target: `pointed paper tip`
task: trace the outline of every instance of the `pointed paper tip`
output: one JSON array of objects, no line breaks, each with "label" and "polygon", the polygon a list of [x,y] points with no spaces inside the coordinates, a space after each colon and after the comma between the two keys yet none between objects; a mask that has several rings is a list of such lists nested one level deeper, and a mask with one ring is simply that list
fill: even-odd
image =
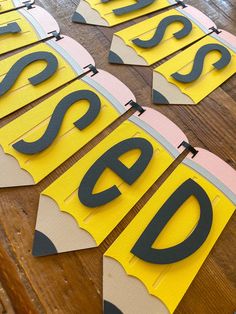
[{"label": "pointed paper tip", "polygon": [[79,23],[87,24],[86,20],[85,19],[82,15],[77,12],[74,12],[73,16],[72,17],[72,22]]},{"label": "pointed paper tip", "polygon": [[109,53],[109,58],[108,58],[110,63],[120,64],[124,64],[123,60],[115,53],[116,52],[111,51]]},{"label": "pointed paper tip", "polygon": [[53,243],[52,242],[46,235],[39,231],[35,230],[34,240],[33,245],[32,253],[34,257],[45,256],[50,255],[57,254],[57,250]]},{"label": "pointed paper tip", "polygon": [[102,313],[107,314],[123,314],[121,310],[120,310],[113,304],[108,301],[104,300],[104,312]]},{"label": "pointed paper tip", "polygon": [[158,90],[153,89],[153,103],[156,104],[169,104],[169,102],[164,95],[157,91]]}]

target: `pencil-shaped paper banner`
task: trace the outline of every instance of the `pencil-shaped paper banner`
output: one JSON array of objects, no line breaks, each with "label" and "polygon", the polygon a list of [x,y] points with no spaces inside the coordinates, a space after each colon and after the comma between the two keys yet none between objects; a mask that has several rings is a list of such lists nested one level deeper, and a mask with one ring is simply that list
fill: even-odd
[{"label": "pencil-shaped paper banner", "polygon": [[11,11],[2,15],[1,14],[0,37],[0,42],[2,43],[0,46],[0,54],[6,53],[17,49],[40,41],[48,38],[52,37],[51,32],[59,33],[59,27],[57,23],[53,17],[44,9],[38,6],[34,6],[29,9],[24,8],[17,10]]},{"label": "pencil-shaped paper banner", "polygon": [[100,70],[94,77],[86,76],[82,80],[77,80],[70,84],[54,95],[0,129],[0,187],[26,185],[36,184],[87,143],[100,132],[120,116],[120,113],[124,113],[127,107],[123,106],[132,99],[134,99],[132,92],[119,80],[107,72]]},{"label": "pencil-shaped paper banner", "polygon": [[79,4],[72,18],[73,22],[96,25],[110,27],[133,19],[142,16],[177,4],[177,1],[173,0],[128,0],[124,2],[123,0],[110,0],[105,1],[101,0],[80,0]]},{"label": "pencil-shaped paper banner", "polygon": [[197,9],[186,4],[184,7],[178,7],[167,11],[152,18],[148,18],[142,22],[122,30],[114,34],[109,55],[109,62],[112,63],[138,65],[146,66],[151,65],[159,61],[185,47],[202,38],[211,32],[210,28],[214,27],[216,28],[215,24],[205,15]]},{"label": "pencil-shaped paper banner", "polygon": [[180,129],[164,116],[150,108],[146,108],[145,112],[140,116],[135,114],[120,126],[44,191],[40,197],[33,250],[34,256],[41,256],[82,249],[98,246],[103,241],[157,179],[170,165],[179,154],[178,146],[181,141],[186,138]]},{"label": "pencil-shaped paper banner", "polygon": [[188,288],[235,210],[236,202],[236,172],[230,166],[208,151],[196,148],[199,152],[194,159],[187,159],[180,165],[176,169],[107,251],[104,257],[103,282],[104,314],[112,313],[139,314],[173,313]]},{"label": "pencil-shaped paper banner", "polygon": [[73,79],[77,78],[85,72],[84,67],[90,64],[94,64],[94,60],[84,47],[69,37],[62,35],[61,39],[54,38],[43,43],[38,44],[21,52],[0,61],[0,118],[9,114],[45,95]]},{"label": "pencil-shaped paper banner", "polygon": [[165,63],[155,69],[153,75],[153,102],[156,104],[197,104],[229,78],[236,73],[236,37],[222,29],[204,38]]},{"label": "pencil-shaped paper banner", "polygon": [[[19,0],[0,0],[0,14],[10,11],[19,9],[23,7],[28,7],[29,9],[34,2],[34,0],[23,1]],[[1,17],[2,19],[2,16]]]}]

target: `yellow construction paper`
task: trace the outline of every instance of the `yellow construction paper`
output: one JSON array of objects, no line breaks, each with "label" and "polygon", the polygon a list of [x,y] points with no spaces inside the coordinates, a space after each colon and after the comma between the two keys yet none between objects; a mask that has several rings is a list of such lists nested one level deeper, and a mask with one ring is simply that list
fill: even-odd
[{"label": "yellow construction paper", "polygon": [[206,35],[204,31],[196,24],[192,21],[193,28],[190,34],[180,39],[177,39],[172,35],[183,28],[183,24],[177,21],[169,25],[166,30],[163,38],[161,42],[156,46],[152,48],[140,48],[131,41],[138,38],[142,40],[148,40],[152,38],[156,31],[157,27],[163,19],[169,16],[173,15],[186,16],[180,12],[180,10],[173,9],[167,11],[152,18],[146,19],[143,22],[139,23],[115,33],[115,36],[117,36],[123,40],[127,46],[131,47],[136,52],[138,56],[144,58],[148,65],[152,64],[183,48]]},{"label": "yellow construction paper", "polygon": [[[105,255],[113,258],[119,262],[123,267],[128,275],[138,278],[145,286],[150,294],[157,297],[164,303],[171,313],[173,313],[213,246],[233,213],[235,209],[235,204],[214,185],[200,174],[185,165],[181,164],[177,168],[148,202],[124,231],[107,251]],[[157,212],[178,187],[190,178],[197,182],[207,193],[211,201],[213,209],[213,223],[212,228],[204,244],[193,254],[187,258],[176,263],[165,265],[159,265],[145,262],[135,256],[130,252],[138,239],[144,231]],[[152,248],[167,248],[182,242],[194,228],[199,218],[200,211],[199,205],[194,196],[191,196],[180,208],[165,227],[154,244]]]},{"label": "yellow construction paper", "polygon": [[78,76],[73,69],[65,59],[57,52],[50,45],[50,41],[47,43],[41,43],[34,46],[19,53],[9,57],[5,59],[0,62],[0,83],[12,66],[22,57],[28,54],[41,51],[46,52],[51,52],[57,59],[59,64],[56,72],[48,79],[40,84],[36,86],[31,85],[28,78],[33,76],[41,72],[45,68],[46,64],[44,61],[36,61],[26,67],[19,76],[16,82],[12,88],[6,93],[2,96],[0,96],[0,118],[1,118],[11,113],[37,99],[53,90],[74,78]]},{"label": "yellow construction paper", "polygon": [[[14,8],[15,8],[15,6],[12,0],[0,0],[0,13],[10,10]],[[2,16],[1,17],[2,19]]]},{"label": "yellow construction paper", "polygon": [[36,42],[40,39],[31,23],[20,13],[21,12],[16,10],[14,11],[8,12],[2,15],[1,16],[1,25],[6,25],[9,23],[16,22],[19,26],[21,28],[21,32],[14,34],[5,34],[0,36],[0,54],[2,54],[15,49],[25,46],[34,42]]},{"label": "yellow construction paper", "polygon": [[[35,183],[37,183],[92,139],[96,135],[117,118],[119,117],[119,113],[105,97],[89,85],[81,80],[77,80],[66,87],[51,97],[41,103],[34,108],[13,121],[4,127],[0,129],[0,144],[6,153],[17,159],[21,168],[27,171],[33,178]],[[78,101],[73,104],[65,114],[60,130],[55,140],[50,147],[40,153],[33,155],[29,155],[23,154],[14,149],[12,145],[22,139],[28,142],[32,142],[40,138],[44,134],[55,108],[62,99],[71,93],[80,90],[88,90],[97,94],[101,101],[101,110],[98,116],[89,126],[82,130],[75,127],[73,123],[86,114],[89,107],[89,102],[85,100]]]},{"label": "yellow construction paper", "polygon": [[[236,72],[236,53],[227,46],[220,42],[212,36],[207,36],[187,49],[165,63],[155,69],[154,71],[161,74],[167,79],[169,83],[173,84],[179,88],[181,92],[188,96],[197,104]],[[209,44],[220,44],[228,49],[232,56],[231,62],[224,68],[220,70],[215,69],[212,65],[220,59],[221,55],[218,51],[213,51],[208,54],[205,59],[202,73],[200,77],[196,80],[190,83],[182,83],[174,79],[171,75],[176,72],[183,74],[187,74],[192,71],[193,61],[195,56],[198,50],[203,46]]]},{"label": "yellow construction paper", "polygon": [[[98,246],[130,210],[146,191],[167,168],[174,160],[170,153],[151,136],[136,125],[130,121],[126,121],[114,131],[104,140],[44,191],[43,190],[42,194],[50,197],[55,200],[61,210],[73,216],[78,223],[79,227],[86,230],[94,239]],[[93,192],[96,193],[115,185],[118,187],[122,194],[111,202],[96,208],[88,208],[81,203],[78,197],[78,188],[84,176],[97,159],[103,155],[107,150],[123,140],[127,139],[133,137],[141,137],[147,139],[153,146],[154,150],[154,154],[149,164],[141,176],[131,185],[126,184],[123,180],[108,168],[103,173],[97,183]],[[132,150],[119,158],[128,167],[134,164],[140,154],[140,150]]]}]

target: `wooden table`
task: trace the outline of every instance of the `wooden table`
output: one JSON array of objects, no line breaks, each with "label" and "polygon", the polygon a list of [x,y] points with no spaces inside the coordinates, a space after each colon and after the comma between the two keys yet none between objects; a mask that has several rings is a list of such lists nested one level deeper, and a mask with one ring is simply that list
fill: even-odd
[{"label": "wooden table", "polygon": [[[2,189],[0,193],[0,292],[0,312],[5,313],[36,313],[91,314],[102,313],[102,255],[119,233],[144,203],[148,195],[143,198],[127,217],[99,248],[41,258],[34,258],[31,254],[32,242],[39,197],[40,192],[80,158],[100,139],[96,138],[93,142],[88,145],[36,186],[30,187]],[[198,106],[153,106],[151,100],[152,68],[148,68],[113,65],[108,64],[107,57],[113,32],[124,26],[118,26],[111,29],[75,24],[71,23],[71,17],[76,5],[76,0],[39,0],[35,2],[44,7],[56,18],[60,25],[62,33],[69,35],[85,46],[95,59],[97,67],[109,71],[127,84],[135,94],[139,103],[154,107],[176,123],[187,135],[191,144],[209,149],[227,162],[236,169],[236,149],[235,145],[236,129],[236,76],[227,81],[223,86],[219,88]],[[233,314],[236,309],[236,269],[235,265],[236,255],[236,214],[228,224],[214,248],[196,277],[177,309],[175,314]],[[236,0],[192,0],[186,2],[194,5],[207,14],[216,22],[219,27],[231,32],[236,32]],[[1,121],[1,127],[36,104],[32,104]]]}]

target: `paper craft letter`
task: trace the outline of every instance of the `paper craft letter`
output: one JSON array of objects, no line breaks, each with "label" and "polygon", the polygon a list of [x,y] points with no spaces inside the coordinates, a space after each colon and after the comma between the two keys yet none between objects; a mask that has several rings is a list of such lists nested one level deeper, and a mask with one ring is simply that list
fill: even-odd
[{"label": "paper craft letter", "polygon": [[59,40],[55,38],[49,40],[35,45],[0,61],[0,77],[2,77],[0,84],[0,118],[1,118],[21,108],[45,95],[70,81],[79,77],[85,72],[84,68],[89,65],[94,65],[94,61],[86,49],[73,39],[69,37],[62,35]]},{"label": "paper craft letter", "polygon": [[[135,0],[138,1],[134,4],[131,4],[131,5],[116,9],[113,10],[114,14],[119,16],[122,15],[130,13],[134,11],[136,11],[144,8],[150,5],[156,1],[158,0]],[[104,2],[109,2],[107,1],[101,1]]]},{"label": "paper craft letter", "polygon": [[[202,187],[191,179],[188,179],[175,191],[157,213],[146,229],[136,243],[132,249],[131,252],[136,256],[147,262],[158,264],[165,264],[174,263],[187,257],[195,252],[205,241],[210,231],[213,217],[212,210],[212,206],[208,196]],[[182,242],[170,248],[160,249],[153,248],[153,244],[168,222],[179,208],[191,196],[195,196],[199,202],[200,208],[200,218],[195,228],[189,236]]]},{"label": "paper craft letter", "polygon": [[88,90],[83,90],[79,91],[73,92],[72,93],[64,97],[59,103],[52,114],[52,116],[45,132],[40,139],[33,142],[27,142],[23,140],[16,142],[13,146],[17,151],[26,154],[35,154],[40,152],[44,150],[50,146],[53,142],[58,134],[63,121],[63,119],[68,109],[76,102],[80,100],[88,100],[90,105],[86,114],[74,123],[74,124],[78,129],[82,130],[92,123],[95,120],[99,113],[101,108],[101,104],[100,100],[96,94]]},{"label": "paper craft letter", "polygon": [[[104,205],[118,197],[121,193],[117,186],[113,186],[106,190],[99,193],[94,194],[93,190],[99,178],[107,167],[113,171],[128,184],[130,185],[134,183],[147,167],[152,157],[153,153],[153,148],[150,142],[144,139],[140,138],[131,138],[121,142],[117,144],[111,148],[102,156],[97,160],[85,175],[80,184],[78,194],[80,200],[85,206],[92,207],[96,207]],[[137,161],[129,168],[124,165],[119,159],[120,156],[134,149],[137,149],[141,151],[141,154]]]}]

